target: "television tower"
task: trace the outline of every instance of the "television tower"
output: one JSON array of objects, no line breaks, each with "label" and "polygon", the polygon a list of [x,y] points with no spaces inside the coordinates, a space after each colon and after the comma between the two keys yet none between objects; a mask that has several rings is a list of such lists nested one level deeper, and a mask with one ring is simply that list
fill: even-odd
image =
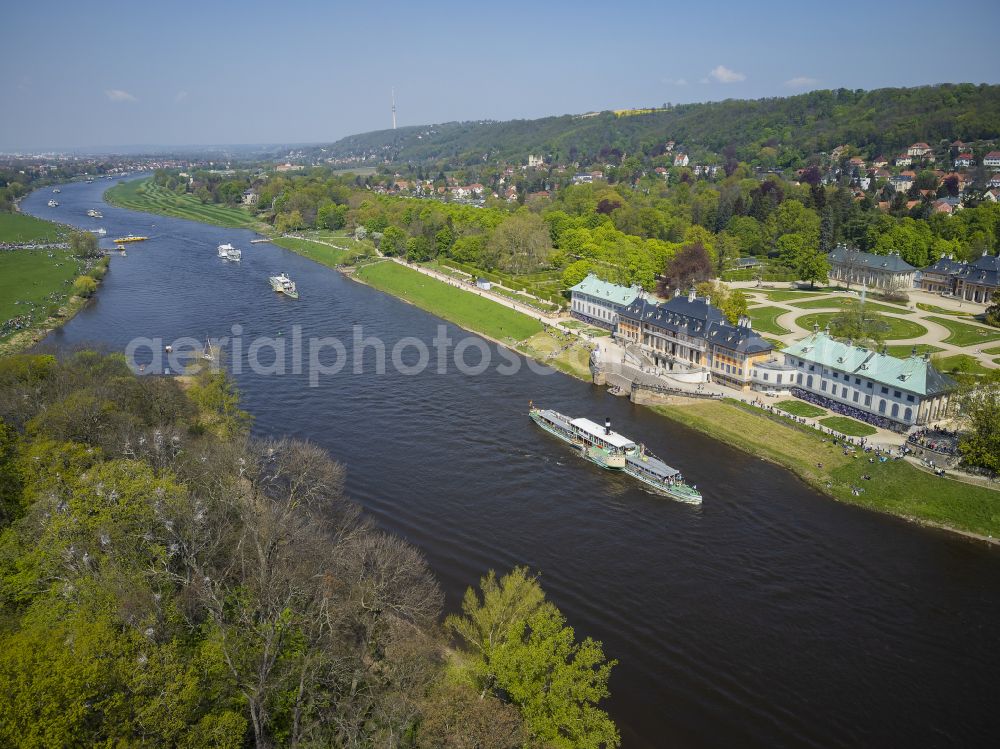
[{"label": "television tower", "polygon": [[394,94],[394,86],[391,90],[392,105],[391,109],[392,115],[392,125],[394,131],[396,128],[396,108]]}]

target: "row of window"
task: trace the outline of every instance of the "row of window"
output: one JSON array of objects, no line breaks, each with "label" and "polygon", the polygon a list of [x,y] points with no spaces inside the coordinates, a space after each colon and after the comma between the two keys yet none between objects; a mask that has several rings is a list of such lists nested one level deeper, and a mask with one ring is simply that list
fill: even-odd
[{"label": "row of window", "polygon": [[[878,402],[877,411],[880,415],[886,415],[887,401],[881,397]],[[892,403],[890,412],[893,419],[899,419],[900,404]],[[863,406],[870,410],[873,402],[873,395],[865,394],[863,400]],[[851,394],[851,401],[861,406],[860,390],[853,390]],[[911,407],[906,407],[903,416],[904,422],[910,422],[913,412]],[[842,386],[839,397],[843,400],[848,400],[849,391],[847,387]],[[805,385],[806,389],[813,389],[813,375],[807,375]],[[837,385],[830,383],[829,394],[834,397],[838,396]],[[828,381],[821,379],[820,386],[820,391],[827,392]],[[803,377],[801,373],[796,377],[799,385],[803,385]],[[908,395],[909,400],[913,402],[913,397]],[[887,392],[887,388],[882,388],[883,392]]]},{"label": "row of window", "polygon": [[[862,383],[861,378],[854,376],[854,385],[859,387],[864,383],[864,387],[870,390],[874,390],[875,384],[871,381],[866,380]],[[847,373],[841,373],[834,371],[830,374],[833,379],[842,379],[849,384],[853,376]],[[893,390],[893,397],[897,399],[902,399],[903,395],[901,391],[897,390]],[[883,395],[889,395],[889,388],[886,386],[880,386],[880,393]],[[911,403],[915,402],[915,395],[907,393],[906,400]],[[809,373],[815,371],[815,366],[809,363],[808,368]],[[799,360],[798,367],[805,367],[804,361]],[[825,380],[823,384],[823,389],[825,389]],[[801,375],[798,382],[801,384]],[[810,383],[813,377],[809,377]]]}]

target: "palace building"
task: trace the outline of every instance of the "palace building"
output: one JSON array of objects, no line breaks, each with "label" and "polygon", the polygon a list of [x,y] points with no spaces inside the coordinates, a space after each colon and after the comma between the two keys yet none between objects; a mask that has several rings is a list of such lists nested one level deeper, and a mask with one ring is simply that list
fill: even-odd
[{"label": "palace building", "polygon": [[840,413],[878,425],[899,430],[914,425],[921,425],[947,418],[952,408],[950,397],[956,386],[955,381],[934,369],[927,355],[900,358],[832,338],[828,332],[816,332],[784,349],[786,364],[796,369],[795,378],[796,394]]},{"label": "palace building", "polygon": [[718,382],[742,391],[751,387],[753,364],[768,359],[773,349],[772,345],[752,330],[749,318],[744,317],[735,325],[728,322],[721,310],[711,305],[707,298],[697,297],[693,290],[686,296],[676,295],[667,302],[656,304],[640,298],[620,312],[614,336],[624,343],[638,346],[641,352],[657,366],[676,373],[700,374],[705,382]]},{"label": "palace building", "polygon": [[952,256],[942,257],[932,265],[922,270],[920,288],[930,292],[951,294],[962,300],[989,305],[998,298],[997,291],[1000,286],[1000,256],[985,254],[971,264],[954,260]]},{"label": "palace building", "polygon": [[913,286],[916,268],[903,260],[897,252],[886,255],[877,255],[840,245],[828,253],[827,257],[830,267],[829,280],[889,291],[908,289]]},{"label": "palace building", "polygon": [[614,331],[620,311],[642,296],[642,288],[638,286],[627,287],[603,281],[593,274],[589,274],[586,278],[571,288],[571,316],[590,324]]}]

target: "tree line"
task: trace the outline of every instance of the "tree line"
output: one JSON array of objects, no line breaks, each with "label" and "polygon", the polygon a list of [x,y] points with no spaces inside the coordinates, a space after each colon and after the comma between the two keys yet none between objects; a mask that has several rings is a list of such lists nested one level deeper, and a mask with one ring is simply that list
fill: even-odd
[{"label": "tree line", "polygon": [[433,747],[612,747],[620,744],[616,728],[599,704],[606,694],[611,662],[597,641],[578,638],[530,572],[520,567],[498,579],[491,571],[467,596],[461,611],[441,623],[442,594],[421,553],[407,543],[378,529],[344,493],[344,469],[318,446],[293,440],[252,439],[232,383],[208,371],[190,375],[183,386],[176,379],[133,376],[121,356],[82,351],[62,359],[43,354],[0,359],[0,596],[4,625],[0,632],[0,743],[22,746],[116,745],[201,747],[362,746]]},{"label": "tree line", "polygon": [[844,143],[854,144],[868,158],[883,154],[890,157],[902,147],[920,141],[935,144],[943,140],[986,140],[1000,137],[1000,86],[962,83],[872,90],[819,90],[793,96],[660,106],[642,116],[618,117],[611,111],[584,117],[569,115],[532,120],[456,122],[355,135],[323,147],[322,155],[343,158],[370,157],[395,163],[449,164],[454,168],[473,166],[486,160],[522,163],[528,153],[544,154],[557,163],[605,163],[610,152],[659,156],[668,138],[689,146],[694,153],[732,159],[765,168],[792,168],[802,166],[812,154],[831,151]]}]

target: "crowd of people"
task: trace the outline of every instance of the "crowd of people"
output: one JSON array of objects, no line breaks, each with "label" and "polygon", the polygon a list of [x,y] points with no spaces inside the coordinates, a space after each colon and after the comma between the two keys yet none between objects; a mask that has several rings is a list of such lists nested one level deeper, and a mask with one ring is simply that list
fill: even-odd
[{"label": "crowd of people", "polygon": [[914,446],[951,456],[957,456],[959,436],[957,430],[931,429],[925,428],[910,434],[906,441]]},{"label": "crowd of people", "polygon": [[792,394],[798,398],[830,410],[835,413],[868,423],[879,428],[901,433],[907,430],[905,426],[889,419],[846,404],[841,403],[833,400],[799,388],[792,388]]}]

